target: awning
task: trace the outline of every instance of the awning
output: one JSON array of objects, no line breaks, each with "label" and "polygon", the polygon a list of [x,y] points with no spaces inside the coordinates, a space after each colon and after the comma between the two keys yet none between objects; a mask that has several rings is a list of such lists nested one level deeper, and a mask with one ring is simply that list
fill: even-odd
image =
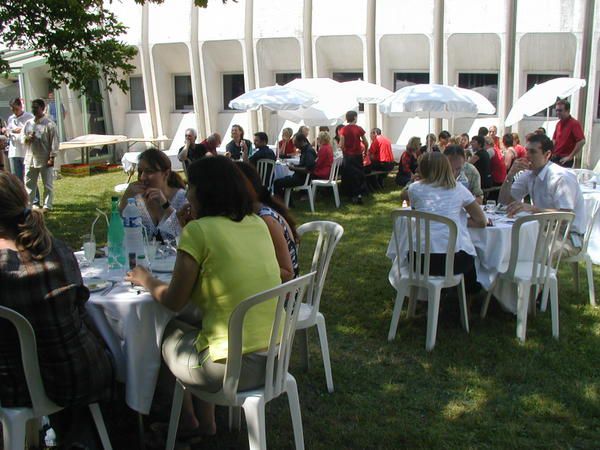
[{"label": "awning", "polygon": [[46,64],[46,58],[41,56],[37,55],[35,50],[16,50],[4,49],[0,51],[1,57],[8,62],[10,69],[10,75],[17,75],[23,72]]}]

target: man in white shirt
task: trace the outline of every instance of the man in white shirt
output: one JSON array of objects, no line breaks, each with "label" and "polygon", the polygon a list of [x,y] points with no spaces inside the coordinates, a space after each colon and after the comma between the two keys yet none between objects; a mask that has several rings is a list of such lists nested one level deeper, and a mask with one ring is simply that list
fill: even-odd
[{"label": "man in white shirt", "polygon": [[[553,149],[553,142],[546,135],[533,135],[527,144],[527,156],[514,162],[501,188],[499,196],[499,202],[508,205],[508,214],[512,216],[521,211],[533,213],[560,211],[575,212],[575,217],[571,226],[571,235],[563,251],[566,256],[577,254],[581,246],[581,239],[585,230],[585,205],[582,193],[574,173],[550,161]],[[532,204],[523,203],[523,198],[528,195],[532,200]],[[514,178],[516,172],[524,171],[515,182]]]},{"label": "man in white shirt", "polygon": [[10,171],[24,182],[24,161],[26,150],[24,145],[21,140],[22,130],[26,122],[30,120],[34,117],[31,113],[25,111],[20,97],[10,100],[9,105],[13,113],[8,119],[7,124],[7,129],[9,140],[9,151],[8,155],[9,159]]},{"label": "man in white shirt", "polygon": [[56,124],[44,114],[45,104],[42,99],[37,99],[32,101],[32,110],[34,118],[30,120],[24,125],[21,138],[23,143],[25,144],[26,152],[24,163],[25,167],[25,186],[31,203],[33,203],[37,186],[38,177],[41,175],[44,186],[44,201],[43,210],[47,211],[52,209],[53,193],[53,178],[54,160],[59,148]]}]

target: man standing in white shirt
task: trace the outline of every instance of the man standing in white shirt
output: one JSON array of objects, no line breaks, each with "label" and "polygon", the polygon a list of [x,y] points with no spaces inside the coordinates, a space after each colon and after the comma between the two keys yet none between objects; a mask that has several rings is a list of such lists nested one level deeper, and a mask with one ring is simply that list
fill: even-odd
[{"label": "man standing in white shirt", "polygon": [[7,124],[7,129],[9,140],[9,151],[8,155],[9,161],[10,171],[24,182],[24,159],[26,150],[21,138],[23,128],[26,122],[34,118],[32,114],[24,111],[24,107],[20,98],[15,98],[8,103],[13,113],[8,119]]},{"label": "man standing in white shirt", "polygon": [[33,203],[39,175],[41,174],[44,187],[44,199],[43,210],[47,211],[52,209],[53,195],[53,176],[54,160],[59,148],[56,124],[44,114],[45,104],[42,99],[37,99],[32,101],[32,110],[34,118],[28,121],[23,128],[21,137],[26,149],[26,153],[24,162],[25,168],[25,184],[26,190],[29,196],[30,203]]},{"label": "man standing in white shirt", "polygon": [[[563,250],[565,256],[570,256],[576,254],[580,251],[582,237],[585,232],[585,205],[582,193],[574,173],[550,161],[554,147],[552,142],[546,135],[533,135],[527,143],[527,156],[514,162],[501,188],[499,196],[499,202],[508,205],[508,214],[512,216],[522,211],[533,213],[560,211],[574,212],[575,216],[571,226],[571,234]],[[529,194],[533,204],[524,203],[523,198]],[[525,171],[514,181],[515,174],[520,171]]]}]

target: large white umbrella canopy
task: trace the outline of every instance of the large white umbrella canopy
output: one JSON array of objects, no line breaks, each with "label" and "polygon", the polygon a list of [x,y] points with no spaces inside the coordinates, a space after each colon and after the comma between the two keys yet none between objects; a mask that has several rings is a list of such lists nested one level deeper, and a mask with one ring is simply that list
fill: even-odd
[{"label": "large white umbrella canopy", "polygon": [[304,78],[293,80],[284,86],[291,87],[305,91],[314,96],[317,102],[309,107],[295,110],[280,111],[278,116],[294,122],[303,122],[308,126],[333,126],[339,123],[343,122],[345,114],[348,110],[358,110],[358,105],[356,99],[340,83],[328,78]]},{"label": "large white umbrella canopy", "polygon": [[444,85],[432,84],[416,84],[402,88],[379,104],[379,111],[386,115],[394,117],[409,117],[450,119],[476,116],[478,112],[477,104],[468,96],[461,92],[458,88]]},{"label": "large white umbrella canopy", "polygon": [[586,80],[575,78],[562,77],[556,78],[534,86],[516,101],[505,121],[505,126],[510,126],[520,121],[525,116],[531,116],[551,106],[556,102],[557,98],[565,98],[570,96],[586,85]]},{"label": "large white umbrella canopy", "polygon": [[[462,88],[458,87],[459,91],[463,94],[470,98],[477,106],[477,114],[493,114],[496,112],[496,108],[494,106],[487,97],[483,95],[482,91],[476,90],[479,88],[469,89]],[[487,90],[483,92],[487,92]],[[491,96],[491,90],[490,93]]]},{"label": "large white umbrella canopy", "polygon": [[349,81],[342,83],[343,87],[349,90],[350,94],[355,98],[357,102],[367,104],[378,104],[386,98],[390,96],[393,92],[381,86],[358,79],[357,80]]},{"label": "large white umbrella canopy", "polygon": [[304,91],[287,86],[275,85],[252,90],[237,97],[229,102],[229,107],[238,110],[248,111],[249,110],[257,110],[261,108],[275,111],[286,110],[293,110],[310,106],[316,102],[315,98],[310,94]]}]

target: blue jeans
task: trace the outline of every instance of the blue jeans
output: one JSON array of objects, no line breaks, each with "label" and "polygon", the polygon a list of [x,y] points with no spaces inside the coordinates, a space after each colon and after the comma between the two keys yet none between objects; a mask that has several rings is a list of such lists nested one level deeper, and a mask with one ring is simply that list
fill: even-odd
[{"label": "blue jeans", "polygon": [[17,176],[20,180],[24,182],[24,158],[22,157],[11,157],[10,156],[9,161],[10,172]]}]

